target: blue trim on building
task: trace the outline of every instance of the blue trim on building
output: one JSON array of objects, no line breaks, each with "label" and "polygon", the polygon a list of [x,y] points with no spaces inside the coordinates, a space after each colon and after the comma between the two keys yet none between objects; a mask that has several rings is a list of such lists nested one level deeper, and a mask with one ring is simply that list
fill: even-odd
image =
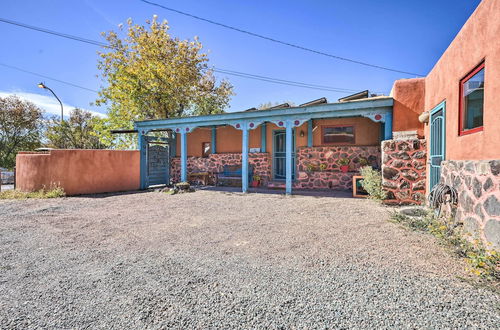
[{"label": "blue trim on building", "polygon": [[[141,136],[154,129],[170,129],[181,134],[181,181],[187,181],[187,134],[191,132],[197,127],[207,126],[212,127],[212,151],[216,153],[216,126],[223,125],[231,125],[238,129],[243,130],[242,149],[242,188],[245,193],[248,189],[248,151],[249,129],[255,129],[258,125],[262,125],[261,151],[266,152],[267,133],[265,129],[265,122],[272,122],[286,129],[286,193],[291,195],[292,187],[292,129],[308,120],[308,145],[312,147],[312,119],[352,117],[366,117],[376,122],[385,122],[384,129],[384,139],[392,139],[392,114],[393,98],[385,97],[355,101],[334,103],[300,107],[227,113],[221,114],[140,121],[134,122],[134,127],[139,131]],[[139,137],[139,147],[141,151],[141,188],[147,188],[146,170],[147,162],[146,156],[147,144]]]},{"label": "blue trim on building", "polygon": [[267,149],[267,125],[265,122],[261,124],[261,152],[265,153]]},{"label": "blue trim on building", "polygon": [[307,142],[307,146],[309,147],[313,147],[313,120],[311,119],[309,120],[308,121]]},{"label": "blue trim on building", "polygon": [[216,144],[217,138],[216,140],[217,132],[217,127],[215,126],[213,126],[211,132],[211,152],[214,154],[218,153],[217,152]]}]

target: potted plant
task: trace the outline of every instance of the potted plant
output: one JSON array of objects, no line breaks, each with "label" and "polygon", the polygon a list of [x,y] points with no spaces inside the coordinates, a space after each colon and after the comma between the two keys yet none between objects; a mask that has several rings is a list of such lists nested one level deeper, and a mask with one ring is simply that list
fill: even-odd
[{"label": "potted plant", "polygon": [[340,167],[340,169],[343,173],[347,173],[349,171],[349,167],[350,161],[348,158],[342,158],[340,159],[339,159],[338,163]]},{"label": "potted plant", "polygon": [[359,163],[360,167],[363,167],[368,165],[368,160],[366,158],[362,157],[359,159]]},{"label": "potted plant", "polygon": [[261,180],[260,176],[256,175],[254,175],[253,178],[251,185],[253,187],[258,187],[260,184],[260,180]]},{"label": "potted plant", "polygon": [[310,173],[314,171],[315,169],[315,165],[311,163],[309,163],[308,165],[307,163],[306,170],[306,171]]}]

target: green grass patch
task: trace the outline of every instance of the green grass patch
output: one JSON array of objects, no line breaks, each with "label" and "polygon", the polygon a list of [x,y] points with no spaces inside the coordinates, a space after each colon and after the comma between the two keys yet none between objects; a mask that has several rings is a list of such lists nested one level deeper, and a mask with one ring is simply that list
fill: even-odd
[{"label": "green grass patch", "polygon": [[66,195],[64,191],[61,187],[55,187],[48,190],[42,189],[38,191],[34,192],[24,192],[17,190],[8,190],[0,192],[0,199],[14,199],[18,200],[31,199],[41,199],[56,198],[65,197]]},{"label": "green grass patch", "polygon": [[404,215],[398,212],[394,212],[389,221],[401,224],[410,229],[431,234],[437,238],[455,254],[460,257],[465,259],[468,265],[467,270],[485,280],[492,282],[496,289],[500,289],[500,253],[494,249],[489,249],[479,240],[471,240],[467,239],[462,230],[462,226],[456,223],[451,219],[443,219],[439,218],[431,211],[427,215],[419,217],[412,217]]}]

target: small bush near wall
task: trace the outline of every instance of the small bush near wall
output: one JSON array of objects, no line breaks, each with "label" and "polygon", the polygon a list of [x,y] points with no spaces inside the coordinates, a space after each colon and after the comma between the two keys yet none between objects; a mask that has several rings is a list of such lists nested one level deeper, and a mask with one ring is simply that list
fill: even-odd
[{"label": "small bush near wall", "polygon": [[380,172],[375,170],[372,167],[366,166],[360,169],[361,176],[364,178],[361,180],[361,184],[364,190],[368,193],[370,198],[380,201],[384,200],[387,196],[387,195],[382,186],[382,177]]}]

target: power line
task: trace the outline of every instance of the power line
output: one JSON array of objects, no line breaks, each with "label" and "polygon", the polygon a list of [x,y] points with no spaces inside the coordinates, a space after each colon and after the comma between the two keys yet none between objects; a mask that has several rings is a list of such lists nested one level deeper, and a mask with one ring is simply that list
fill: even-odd
[{"label": "power line", "polygon": [[[299,82],[286,80],[247,73],[218,68],[214,68],[215,72],[251,79],[268,82],[285,85],[319,90],[342,93],[345,92],[357,92],[358,90],[333,87]],[[10,20],[2,18],[0,18],[0,22],[2,22],[48,34],[65,38],[101,47],[115,49],[108,44],[94,40],[55,31]],[[48,77],[21,69],[23,71],[41,76],[45,78],[57,81],[57,79]],[[78,88],[82,86],[74,86]],[[68,82],[58,81],[64,83]],[[98,91],[90,90],[94,92]],[[86,89],[88,88],[82,87]]]},{"label": "power line", "polygon": [[232,30],[255,37],[305,51],[328,57],[361,65],[375,68],[383,70],[395,72],[415,76],[425,76],[423,75],[414,73],[390,68],[386,67],[339,56],[295,44],[288,42],[269,37],[246,30],[208,19],[185,12],[172,8],[153,2],[146,0],[139,0],[147,4],[154,6],[189,17],[209,23],[215,25]]},{"label": "power line", "polygon": [[9,24],[41,32],[54,35],[65,38],[69,39],[99,46],[107,48],[111,47],[105,43],[72,35],[54,31],[22,23],[2,18],[0,18],[0,21]]},{"label": "power line", "polygon": [[78,88],[92,92],[98,93],[98,91],[85,87],[69,82],[65,81],[45,75],[30,71],[17,67],[9,65],[2,63],[0,63],[0,67],[1,66],[16,70],[26,73],[41,77],[47,79],[61,83]]},{"label": "power line", "polygon": [[360,90],[351,90],[319,85],[309,84],[298,82],[279,79],[251,74],[235,71],[215,68],[212,70],[219,73],[226,74],[246,78],[268,82],[279,84],[292,86],[312,89],[332,92],[343,93],[348,93],[357,92]]}]

